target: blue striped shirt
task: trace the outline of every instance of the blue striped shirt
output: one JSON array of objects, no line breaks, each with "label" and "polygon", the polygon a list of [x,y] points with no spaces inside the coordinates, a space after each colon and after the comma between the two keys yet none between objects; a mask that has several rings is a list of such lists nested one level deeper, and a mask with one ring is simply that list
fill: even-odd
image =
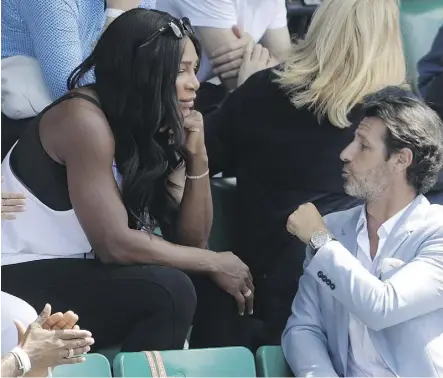
[{"label": "blue striped shirt", "polygon": [[[106,18],[104,11],[105,0],[2,0],[1,25],[2,59],[8,57],[19,55],[34,57],[38,60],[50,92],[55,100],[67,92],[67,79],[72,71],[90,54],[103,29]],[[140,5],[147,8],[153,8],[156,0],[143,0]],[[92,76],[88,76],[87,81],[92,81]]]}]

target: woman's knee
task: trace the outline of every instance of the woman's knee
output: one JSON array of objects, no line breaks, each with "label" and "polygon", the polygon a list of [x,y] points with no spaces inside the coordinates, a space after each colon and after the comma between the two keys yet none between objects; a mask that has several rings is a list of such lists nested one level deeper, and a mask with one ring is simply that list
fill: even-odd
[{"label": "woman's knee", "polygon": [[173,305],[174,311],[178,316],[183,316],[191,321],[194,315],[197,303],[197,298],[194,286],[190,278],[183,272],[175,268],[163,267],[158,267],[159,269],[157,283],[162,286],[164,290],[168,293],[170,299]]}]

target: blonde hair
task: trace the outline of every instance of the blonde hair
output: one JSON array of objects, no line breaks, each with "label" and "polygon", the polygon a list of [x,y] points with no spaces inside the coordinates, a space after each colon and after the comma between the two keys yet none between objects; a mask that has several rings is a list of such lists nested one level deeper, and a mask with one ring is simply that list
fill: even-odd
[{"label": "blonde hair", "polygon": [[327,115],[331,123],[340,128],[348,127],[350,123],[347,117],[349,111],[367,95],[390,85],[403,85],[406,81],[406,67],[403,49],[399,17],[399,0],[325,0],[315,13],[305,38],[296,42],[290,58],[286,61],[283,71],[277,73],[278,77],[277,81],[289,95],[292,104],[298,108],[307,107],[313,110],[320,120]]}]

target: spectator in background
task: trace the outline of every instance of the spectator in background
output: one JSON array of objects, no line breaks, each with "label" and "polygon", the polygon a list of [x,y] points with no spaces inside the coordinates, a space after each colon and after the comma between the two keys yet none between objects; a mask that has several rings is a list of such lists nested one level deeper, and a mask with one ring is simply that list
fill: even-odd
[{"label": "spectator in background", "polygon": [[[237,178],[237,210],[234,252],[250,267],[256,288],[254,316],[265,321],[265,343],[279,344],[282,330],[290,313],[290,308],[302,271],[304,245],[286,231],[286,219],[297,207],[306,202],[313,202],[323,215],[355,206],[358,200],[346,195],[342,183],[340,153],[353,138],[355,130],[361,119],[360,104],[365,96],[389,85],[400,85],[406,81],[406,70],[399,21],[398,0],[325,0],[317,9],[305,38],[297,42],[289,61],[275,69],[268,69],[257,73],[231,94],[219,110],[205,117],[206,146],[212,172],[233,172]],[[213,312],[218,315],[207,319],[208,326],[216,328],[231,320],[226,305],[219,300]],[[246,59],[244,65],[251,63]]]},{"label": "spectator in background", "polygon": [[156,8],[165,11],[176,17],[188,17],[195,28],[204,50],[201,67],[198,74],[198,79],[202,82],[207,81],[217,75],[229,89],[235,89],[237,85],[237,78],[246,45],[252,40],[256,43],[260,42],[263,46],[269,50],[270,55],[268,65],[274,65],[286,58],[290,48],[290,38],[287,23],[286,0],[162,0],[157,2]]},{"label": "spectator in background", "polygon": [[[1,24],[2,90],[2,160],[32,119],[54,100],[66,93],[69,74],[89,55],[103,30],[119,13],[138,6],[152,7],[156,0],[2,0]],[[90,72],[85,78],[84,83],[94,81]]]},{"label": "spectator in background", "polygon": [[105,12],[105,7],[125,11],[141,5],[148,7],[153,6],[154,0],[35,0],[31,1],[23,0],[2,0],[2,8],[1,21],[2,59],[17,56],[25,56],[35,58],[40,66],[52,100],[56,100],[67,92],[67,80],[70,74],[91,52],[104,28],[116,16]]},{"label": "spectator in background", "polygon": [[[148,7],[154,5],[155,0],[16,0],[2,0],[1,24],[2,88],[2,160],[32,119],[54,100],[66,93],[68,76],[90,53],[103,30],[120,12],[142,5]],[[85,78],[85,84],[94,80],[90,72]]]},{"label": "spectator in background", "polygon": [[[433,43],[430,51],[426,56],[422,58],[418,64],[419,75],[419,89],[424,99],[431,108],[436,111],[440,118],[443,120],[443,25],[439,30]],[[427,196],[431,203],[437,203],[443,206],[443,169],[440,173],[438,182],[431,192]]]},{"label": "spectator in background", "polygon": [[[34,117],[53,101],[67,92],[67,81],[70,73],[89,55],[103,30],[112,20],[122,12],[141,5],[152,6],[155,0],[35,0],[31,1],[21,0],[2,0],[2,7],[2,122],[4,133],[2,140],[2,159],[21,133],[28,125],[27,119]],[[93,81],[92,73],[85,76],[85,83]]]},{"label": "spectator in background", "polygon": [[[421,93],[424,98],[427,99],[429,89],[434,86],[439,88],[439,94],[442,96],[443,70],[443,25],[439,30],[429,53],[420,60],[418,64],[419,80],[418,86]],[[442,98],[440,97],[439,103],[443,103]],[[439,78],[439,84],[437,84]],[[437,80],[437,82],[433,81]]]}]

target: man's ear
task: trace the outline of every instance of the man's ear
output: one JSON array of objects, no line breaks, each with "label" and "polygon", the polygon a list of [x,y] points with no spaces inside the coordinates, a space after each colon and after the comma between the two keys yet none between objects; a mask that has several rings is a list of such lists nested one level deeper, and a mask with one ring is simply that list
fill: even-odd
[{"label": "man's ear", "polygon": [[398,172],[405,171],[406,171],[408,167],[412,164],[414,156],[412,150],[408,148],[403,148],[396,154],[396,158],[397,160],[395,165],[398,170]]}]

